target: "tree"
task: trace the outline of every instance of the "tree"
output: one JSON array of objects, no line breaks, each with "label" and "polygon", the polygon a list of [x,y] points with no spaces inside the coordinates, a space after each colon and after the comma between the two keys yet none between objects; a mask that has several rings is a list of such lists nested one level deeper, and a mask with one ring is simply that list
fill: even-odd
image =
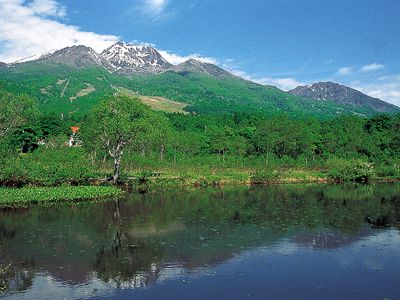
[{"label": "tree", "polygon": [[0,139],[13,132],[17,127],[22,125],[35,118],[38,112],[35,102],[30,98],[26,96],[20,95],[15,95],[8,93],[4,92],[0,92]]},{"label": "tree", "polygon": [[297,158],[302,155],[312,156],[315,151],[317,142],[319,138],[317,125],[313,120],[305,121],[292,119],[284,115],[278,116],[262,122],[258,127],[253,137],[256,148],[259,152],[268,154],[272,153],[281,158],[284,156],[289,156],[293,158]]},{"label": "tree", "polygon": [[92,145],[101,145],[107,152],[109,156],[113,159],[114,165],[114,169],[112,178],[113,184],[117,183],[121,172],[121,163],[125,147],[137,140],[141,139],[150,133],[148,129],[157,124],[156,116],[149,107],[143,104],[137,99],[124,96],[118,96],[103,101],[92,110],[85,125],[81,128],[84,133],[83,137],[93,140]]}]

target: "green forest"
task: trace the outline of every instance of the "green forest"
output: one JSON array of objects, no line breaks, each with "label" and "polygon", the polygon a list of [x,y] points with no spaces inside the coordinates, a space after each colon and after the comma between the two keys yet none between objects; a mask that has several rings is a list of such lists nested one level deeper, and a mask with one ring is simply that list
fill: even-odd
[{"label": "green forest", "polygon": [[[0,95],[0,185],[5,187],[87,185],[109,182],[116,184],[131,182],[138,185],[147,185],[152,182],[160,184],[178,184],[200,186],[207,185],[309,182],[367,182],[371,180],[400,178],[400,115],[381,114],[368,117],[348,115],[326,118],[320,118],[310,115],[299,116],[282,113],[246,112],[235,112],[222,114],[170,113],[155,111],[135,98],[122,95],[108,95],[79,118],[65,117],[40,110],[37,102],[22,94],[2,91]],[[74,147],[68,147],[72,126],[80,128],[74,137]]]}]

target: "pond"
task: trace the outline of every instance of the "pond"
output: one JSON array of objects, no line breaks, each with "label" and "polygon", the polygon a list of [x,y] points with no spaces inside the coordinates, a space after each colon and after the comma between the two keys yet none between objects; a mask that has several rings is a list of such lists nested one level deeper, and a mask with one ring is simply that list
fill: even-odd
[{"label": "pond", "polygon": [[15,299],[245,299],[399,299],[400,293],[400,184],[378,184],[372,185],[327,186],[322,185],[258,187],[164,191],[130,195],[122,199],[111,199],[107,202],[10,209],[0,209],[0,288],[3,298]]}]

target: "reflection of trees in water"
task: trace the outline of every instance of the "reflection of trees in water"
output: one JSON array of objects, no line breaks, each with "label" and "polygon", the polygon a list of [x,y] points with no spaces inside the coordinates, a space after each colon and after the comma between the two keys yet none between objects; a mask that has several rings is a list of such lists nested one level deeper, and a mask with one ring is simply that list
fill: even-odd
[{"label": "reflection of trees in water", "polygon": [[29,289],[32,285],[35,274],[34,268],[35,266],[34,262],[28,261],[21,262],[17,261],[12,261],[2,258],[0,260],[0,295],[2,295],[9,290],[12,291],[23,291]]},{"label": "reflection of trees in water", "polygon": [[9,239],[12,239],[15,235],[15,229],[9,229],[0,222],[0,295],[4,294],[7,290],[18,291],[23,291],[30,288],[32,285],[33,279],[35,275],[34,269],[35,265],[34,261],[32,261],[22,258],[16,260],[9,257],[5,251],[5,247],[4,243]]},{"label": "reflection of trees in water", "polygon": [[[350,244],[362,237],[373,233],[370,228],[364,229],[367,223],[379,226],[397,226],[400,219],[399,185],[354,186],[309,186],[250,188],[245,187],[220,190],[175,191],[134,195],[131,199],[98,204],[80,204],[43,208],[34,208],[0,212],[0,250],[4,258],[4,264],[12,263],[11,272],[4,273],[10,285],[12,290],[29,287],[35,272],[23,273],[34,268],[45,270],[57,279],[74,284],[85,282],[93,270],[101,280],[119,286],[140,287],[156,282],[166,267],[173,262],[179,267],[191,269],[218,264],[243,251],[291,237],[299,244],[312,246],[316,248],[334,248]],[[25,280],[20,274],[28,274]]]},{"label": "reflection of trees in water", "polygon": [[32,286],[33,280],[35,276],[34,265],[32,262],[26,262],[18,263],[12,262],[8,263],[2,262],[0,265],[0,295],[5,293],[7,290],[19,292],[17,291],[24,291],[28,289]]},{"label": "reflection of trees in water", "polygon": [[154,261],[161,256],[156,247],[144,242],[139,239],[132,239],[126,231],[126,226],[124,226],[124,220],[121,213],[119,200],[115,200],[114,205],[112,233],[112,242],[108,245],[103,245],[96,256],[96,260],[94,264],[94,269],[97,273],[99,278],[105,282],[112,283],[120,288],[124,283],[129,283],[129,287],[141,287],[157,281],[159,269]]}]

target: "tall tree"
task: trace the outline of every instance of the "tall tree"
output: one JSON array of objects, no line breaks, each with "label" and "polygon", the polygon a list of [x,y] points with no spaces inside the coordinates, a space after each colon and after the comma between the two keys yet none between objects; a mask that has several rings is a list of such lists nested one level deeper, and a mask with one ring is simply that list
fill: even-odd
[{"label": "tall tree", "polygon": [[0,91],[0,139],[13,132],[17,127],[22,125],[33,119],[37,116],[38,112],[36,104],[32,99],[26,96],[20,95],[15,95],[8,93]]},{"label": "tall tree", "polygon": [[112,179],[113,183],[117,183],[120,176],[122,159],[125,147],[131,144],[137,140],[142,139],[147,135],[151,138],[149,134],[149,128],[157,124],[156,115],[149,107],[141,103],[140,100],[120,95],[113,98],[103,101],[91,111],[88,120],[82,129],[85,138],[90,134],[91,138],[95,143],[88,143],[92,145],[96,144],[102,146],[113,160],[114,164],[114,169]]}]

